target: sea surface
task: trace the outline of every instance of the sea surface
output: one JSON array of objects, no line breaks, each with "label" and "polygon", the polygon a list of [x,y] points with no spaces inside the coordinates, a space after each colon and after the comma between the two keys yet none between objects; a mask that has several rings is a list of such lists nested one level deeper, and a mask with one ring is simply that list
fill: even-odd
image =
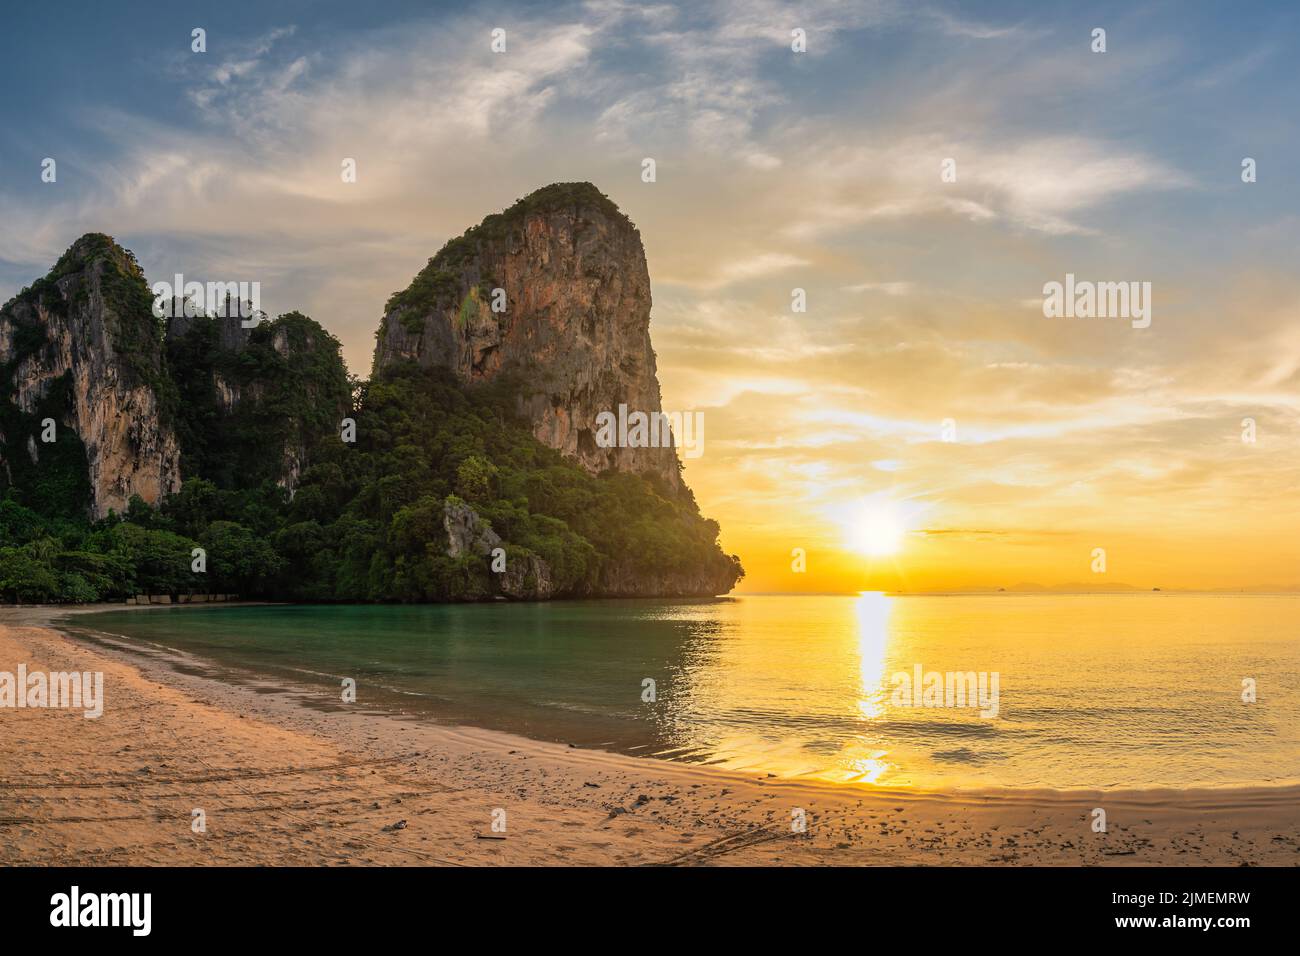
[{"label": "sea surface", "polygon": [[[1146,788],[1294,783],[1300,781],[1300,596],[1170,594],[901,596],[868,593],[858,596],[743,596],[707,601],[616,601],[420,606],[291,606],[186,608],[110,612],[74,618],[67,625],[190,652],[234,674],[254,674],[293,684],[338,705],[344,677],[356,680],[358,706],[634,754],[791,776],[804,775],[849,783],[928,787]],[[894,675],[914,676],[920,673],[984,673],[987,695],[997,674],[996,707],[961,706],[957,695],[915,693]],[[1246,680],[1254,681],[1256,701],[1242,701]]]}]

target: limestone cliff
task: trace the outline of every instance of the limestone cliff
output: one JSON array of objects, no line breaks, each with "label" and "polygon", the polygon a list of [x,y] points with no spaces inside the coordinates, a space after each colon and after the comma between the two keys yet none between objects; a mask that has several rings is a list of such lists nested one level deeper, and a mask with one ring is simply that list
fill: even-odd
[{"label": "limestone cliff", "polygon": [[[308,600],[421,601],[621,596],[709,596],[728,592],[744,573],[738,557],[721,552],[718,525],[700,514],[671,447],[601,447],[596,438],[601,413],[660,412],[660,394],[649,334],[650,288],[640,235],[614,205],[587,183],[546,187],[447,244],[405,292],[393,296],[378,336],[374,376],[362,384],[349,379],[337,338],[297,311],[244,330],[235,318],[181,313],[166,325],[153,314],[153,296],[133,256],[104,234],[77,240],[51,272],[0,309],[0,501],[6,514],[0,550],[23,573],[9,575],[8,599],[81,601],[157,588],[168,594],[191,587],[190,547],[202,541],[223,588],[262,596]],[[87,520],[112,511],[132,516],[86,536]],[[161,508],[156,514],[130,506],[135,496]]]},{"label": "limestone cliff", "polygon": [[181,397],[178,427],[185,476],[202,476],[222,487],[254,487],[269,479],[292,492],[321,440],[337,441],[341,421],[350,411],[350,388],[338,341],[315,321],[295,311],[246,329],[234,316],[177,316],[169,321],[166,336],[167,365]]},{"label": "limestone cliff", "polygon": [[[87,511],[97,519],[112,511],[123,512],[133,494],[152,504],[180,486],[180,451],[170,422],[174,401],[161,356],[161,328],[152,313],[152,297],[135,259],[107,236],[91,233],[76,241],[51,271],[0,309],[0,456],[4,461],[0,478],[22,490],[30,500],[60,512]],[[41,423],[53,420],[53,432]]]},{"label": "limestone cliff", "polygon": [[516,382],[519,408],[538,439],[596,474],[607,469],[658,476],[671,490],[681,486],[676,455],[671,447],[599,447],[596,417],[603,412],[617,414],[620,404],[647,414],[662,410],[655,358],[649,335],[651,292],[644,250],[637,229],[618,207],[588,182],[545,186],[446,244],[406,290],[391,297],[376,337],[375,374],[403,360],[450,368],[462,383],[472,384],[509,376]]}]

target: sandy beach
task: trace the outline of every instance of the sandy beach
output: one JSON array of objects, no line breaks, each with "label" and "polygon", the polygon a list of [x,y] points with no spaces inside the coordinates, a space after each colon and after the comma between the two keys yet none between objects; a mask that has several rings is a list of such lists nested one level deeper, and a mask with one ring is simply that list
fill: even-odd
[{"label": "sandy beach", "polygon": [[[76,709],[0,708],[0,864],[9,865],[1218,865],[1295,865],[1300,862],[1300,789],[919,792],[762,777],[547,743],[474,728],[446,726],[321,699],[319,693],[254,679],[219,679],[202,662],[167,652],[142,653],[77,640],[47,626],[50,610],[0,610],[0,671],[103,671],[106,700],[102,717],[88,720]],[[1107,833],[1095,833],[1090,826],[1096,806],[1107,811]],[[196,834],[191,825],[195,809],[203,811],[207,831]],[[801,811],[808,823],[804,834],[791,827]]]}]

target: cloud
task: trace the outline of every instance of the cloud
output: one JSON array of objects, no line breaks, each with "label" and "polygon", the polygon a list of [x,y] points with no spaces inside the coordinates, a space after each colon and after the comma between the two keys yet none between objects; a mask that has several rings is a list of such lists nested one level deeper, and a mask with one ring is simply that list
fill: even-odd
[{"label": "cloud", "polygon": [[964,20],[942,10],[922,11],[922,15],[930,17],[945,34],[957,37],[981,40],[1003,39],[1023,36],[1026,31],[1020,26],[997,27],[973,21]]},{"label": "cloud", "polygon": [[[784,231],[792,238],[807,240],[862,225],[875,219],[958,218],[973,222],[1000,221],[1018,228],[1057,235],[1094,232],[1082,219],[1087,212],[1126,194],[1187,188],[1193,184],[1188,176],[1157,159],[1126,147],[1068,136],[1038,137],[1020,142],[946,142],[936,137],[900,137],[892,145],[854,144],[837,135],[836,144],[818,143],[807,146],[799,164],[814,185],[811,196],[804,192]],[[944,162],[955,161],[956,182],[946,182],[940,177]]]},{"label": "cloud", "polygon": [[866,282],[844,287],[845,291],[857,293],[866,292],[878,292],[891,296],[903,296],[912,292],[913,284],[905,281],[893,281],[891,282]]},{"label": "cloud", "polygon": [[660,277],[661,281],[670,282],[704,290],[715,290],[734,283],[768,278],[791,269],[809,266],[810,260],[795,255],[777,252],[763,252],[743,258],[721,262],[710,276],[704,279],[694,279],[674,278],[671,274]]}]

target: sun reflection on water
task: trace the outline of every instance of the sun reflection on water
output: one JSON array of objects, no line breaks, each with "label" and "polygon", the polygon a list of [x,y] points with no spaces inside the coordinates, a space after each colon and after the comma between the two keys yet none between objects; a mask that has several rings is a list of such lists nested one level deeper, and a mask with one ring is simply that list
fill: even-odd
[{"label": "sun reflection on water", "polygon": [[888,626],[894,600],[881,592],[863,592],[855,603],[860,675],[860,696],[858,708],[863,717],[870,721],[884,716],[886,694],[884,683],[884,671],[889,632]]},{"label": "sun reflection on water", "polygon": [[[895,600],[880,592],[863,592],[855,602],[860,682],[857,709],[865,721],[875,721],[885,715],[886,691],[884,685],[884,673],[889,635],[889,621]],[[862,737],[856,742],[866,750],[860,756],[845,754],[849,781],[857,783],[876,783],[883,774],[892,769],[892,764],[886,759],[888,751],[870,747]]]}]

